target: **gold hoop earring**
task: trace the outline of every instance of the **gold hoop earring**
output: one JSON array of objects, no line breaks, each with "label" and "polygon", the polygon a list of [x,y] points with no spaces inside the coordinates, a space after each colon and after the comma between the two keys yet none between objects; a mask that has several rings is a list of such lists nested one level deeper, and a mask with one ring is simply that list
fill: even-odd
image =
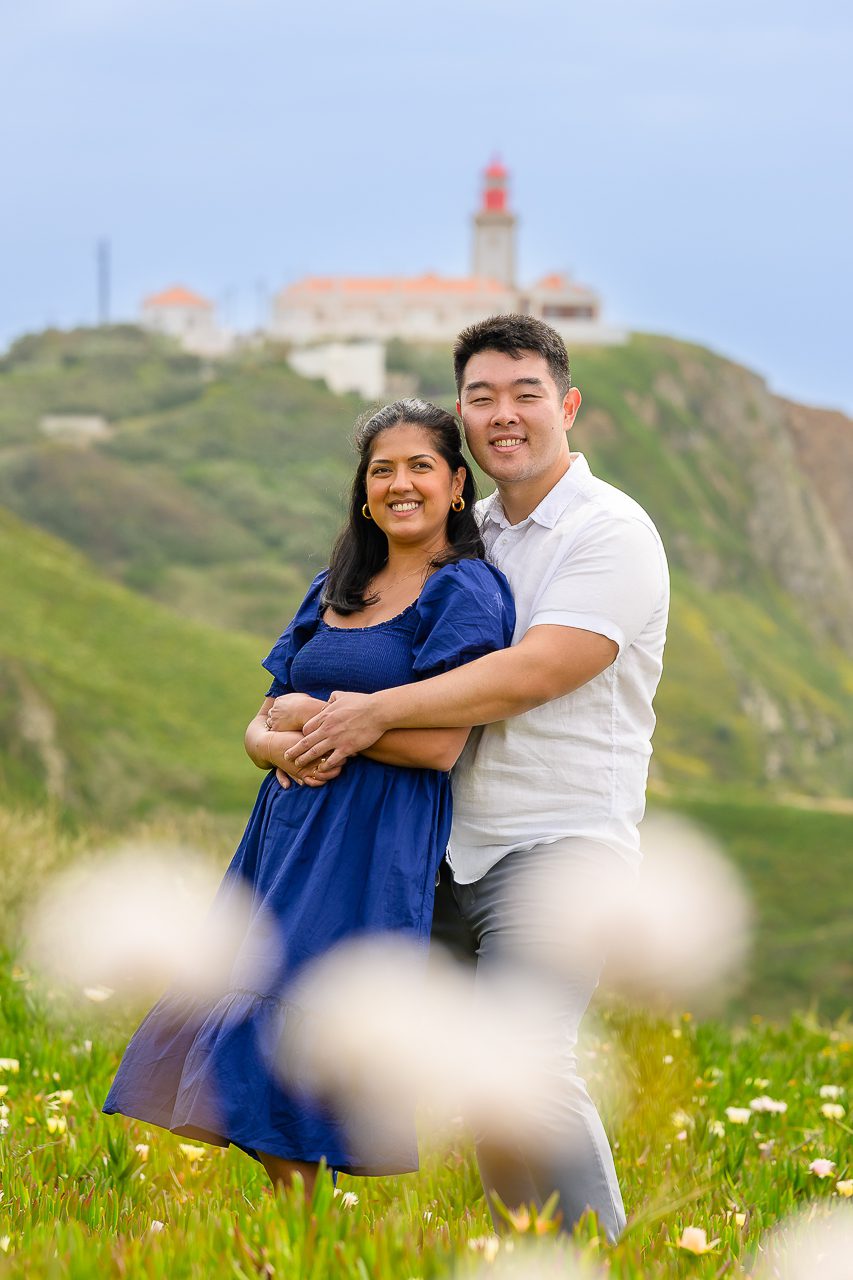
[{"label": "gold hoop earring", "polygon": [[363,517],[367,520],[373,520],[367,503],[365,503],[362,508],[362,513]]},{"label": "gold hoop earring", "polygon": [[451,506],[455,512],[460,512],[465,509],[465,500],[461,495],[457,495],[452,501]]}]

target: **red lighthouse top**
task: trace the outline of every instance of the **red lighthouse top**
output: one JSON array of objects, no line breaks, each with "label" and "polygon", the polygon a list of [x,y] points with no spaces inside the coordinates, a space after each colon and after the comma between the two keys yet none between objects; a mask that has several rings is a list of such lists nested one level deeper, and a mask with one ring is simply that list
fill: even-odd
[{"label": "red lighthouse top", "polygon": [[498,158],[494,158],[484,172],[484,179],[482,211],[493,213],[507,213],[507,194],[508,171]]}]

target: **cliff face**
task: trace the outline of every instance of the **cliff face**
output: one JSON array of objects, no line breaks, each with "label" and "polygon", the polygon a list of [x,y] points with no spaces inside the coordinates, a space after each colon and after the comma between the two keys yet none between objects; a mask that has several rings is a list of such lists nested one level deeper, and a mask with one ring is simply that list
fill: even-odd
[{"label": "cliff face", "polygon": [[[661,502],[660,521],[673,526],[671,557],[709,590],[726,585],[745,585],[763,572],[798,601],[816,634],[846,646],[853,644],[853,422],[843,415],[800,406],[773,395],[756,374],[710,353],[665,339],[637,339],[651,366],[655,355],[664,367],[648,370],[648,387],[628,387],[624,401],[672,456],[665,468],[672,478],[671,501]],[[613,441],[617,448],[627,429],[625,412],[615,414]],[[690,501],[699,526],[668,508]],[[614,465],[613,451],[604,444],[600,452],[604,467]],[[641,468],[637,469],[630,492],[647,487]],[[599,453],[594,428],[588,433],[591,452]],[[678,479],[682,461],[692,474]]]}]

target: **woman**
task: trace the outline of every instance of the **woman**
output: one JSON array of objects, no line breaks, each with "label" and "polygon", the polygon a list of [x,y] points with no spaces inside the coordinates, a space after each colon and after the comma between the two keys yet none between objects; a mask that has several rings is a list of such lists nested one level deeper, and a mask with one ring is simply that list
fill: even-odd
[{"label": "woman", "polygon": [[337,690],[369,692],[437,674],[510,643],[515,614],[506,579],[487,563],[473,511],[475,488],[454,417],[420,400],[403,400],[383,408],[359,427],[356,438],[359,455],[347,522],[332,551],[330,569],[317,576],[293,620],[264,662],[274,681],[246,734],[246,752],[267,773],[246,830],[214,903],[212,920],[240,888],[252,890],[252,915],[224,996],[210,1005],[171,988],[147,1016],[130,1042],[102,1110],[123,1113],[197,1139],[240,1147],[263,1164],[275,1185],[300,1172],[310,1190],[321,1158],[333,1169],[363,1175],[417,1169],[417,1145],[373,1135],[371,1148],[353,1149],[352,1139],[318,1102],[287,1092],[270,1072],[270,1049],[298,1032],[298,1011],[288,1005],[287,988],[302,967],[345,937],[390,930],[427,943],[431,923],[435,878],[450,833],[451,801],[448,772],[465,745],[468,729],[394,730],[340,771],[302,775],[284,756],[301,734],[301,726]]}]

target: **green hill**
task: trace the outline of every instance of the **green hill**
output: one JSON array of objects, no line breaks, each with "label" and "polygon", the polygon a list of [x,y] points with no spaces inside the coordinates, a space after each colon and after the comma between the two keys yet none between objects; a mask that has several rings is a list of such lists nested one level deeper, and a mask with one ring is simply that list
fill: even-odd
[{"label": "green hill", "polygon": [[[853,749],[845,729],[853,717],[853,664],[845,653],[853,637],[853,551],[849,530],[822,500],[823,482],[797,462],[802,450],[788,405],[770,394],[757,376],[702,349],[662,338],[636,337],[624,347],[580,350],[573,367],[585,401],[572,438],[599,474],[638,497],[661,528],[673,569],[674,603],[664,682],[661,686],[653,781],[660,788],[714,784],[820,795],[847,793],[853,780]],[[132,327],[37,335],[16,343],[0,367],[0,504],[78,547],[107,574],[194,619],[270,638],[296,606],[307,581],[325,561],[352,469],[351,427],[362,404],[295,375],[274,348],[258,349],[211,367]],[[393,345],[389,357],[394,369],[437,398],[453,403],[448,353]],[[39,430],[39,413],[101,413],[111,424],[110,438],[87,447],[47,440]]]},{"label": "green hill", "polygon": [[156,809],[196,807],[216,811],[245,810],[259,777],[242,752],[242,732],[264,693],[264,674],[258,666],[263,644],[241,635],[230,635],[179,617],[171,611],[100,577],[78,552],[0,510],[0,787],[0,802],[19,805],[51,804],[58,812],[121,827]]}]

